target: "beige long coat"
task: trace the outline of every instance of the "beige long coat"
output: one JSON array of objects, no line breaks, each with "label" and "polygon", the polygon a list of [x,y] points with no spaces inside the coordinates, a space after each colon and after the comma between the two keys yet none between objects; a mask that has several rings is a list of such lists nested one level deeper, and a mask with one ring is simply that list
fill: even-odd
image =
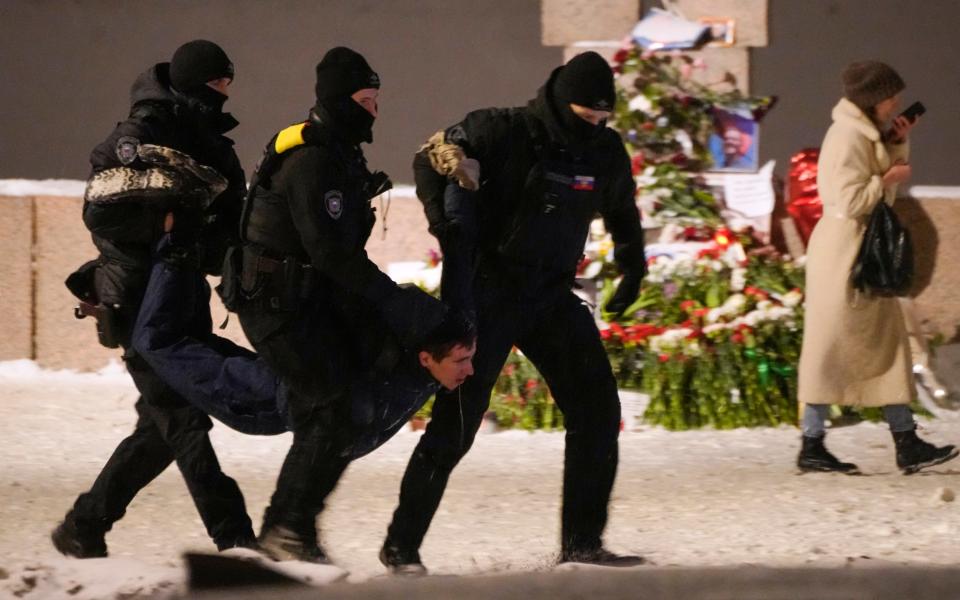
[{"label": "beige long coat", "polygon": [[837,404],[859,406],[876,406],[910,403],[913,393],[910,349],[900,306],[896,298],[870,297],[853,289],[849,280],[850,271],[859,250],[869,215],[879,201],[893,205],[896,189],[883,189],[882,175],[897,159],[907,159],[908,144],[884,144],[875,125],[857,106],[843,98],[832,111],[833,122],[824,139],[818,164],[818,189],[823,202],[823,215],[811,235],[807,253],[805,325],[799,369],[799,401],[808,404]]}]

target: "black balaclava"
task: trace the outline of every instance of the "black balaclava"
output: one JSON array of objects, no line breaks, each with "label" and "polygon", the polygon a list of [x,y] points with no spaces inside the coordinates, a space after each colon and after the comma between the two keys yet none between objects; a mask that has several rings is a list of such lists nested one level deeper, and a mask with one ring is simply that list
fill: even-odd
[{"label": "black balaclava", "polygon": [[328,124],[349,142],[358,145],[362,142],[371,143],[373,138],[372,129],[375,117],[352,98],[351,95],[362,89],[373,88],[380,89],[380,79],[377,73],[373,71],[362,55],[346,47],[336,47],[328,51],[316,67],[316,105],[314,112],[322,117],[325,112],[332,122]]},{"label": "black balaclava", "polygon": [[205,84],[210,81],[222,78],[234,79],[234,67],[227,55],[217,44],[206,40],[195,40],[178,47],[171,60],[169,69],[171,86],[192,104],[198,104],[201,112],[221,113],[227,97]]},{"label": "black balaclava", "polygon": [[576,56],[565,65],[559,68],[553,82],[554,105],[562,127],[576,139],[585,141],[595,137],[605,128],[605,122],[594,125],[577,116],[568,105],[572,103],[596,110],[612,111],[616,97],[613,73],[605,59],[595,52],[586,52]]}]

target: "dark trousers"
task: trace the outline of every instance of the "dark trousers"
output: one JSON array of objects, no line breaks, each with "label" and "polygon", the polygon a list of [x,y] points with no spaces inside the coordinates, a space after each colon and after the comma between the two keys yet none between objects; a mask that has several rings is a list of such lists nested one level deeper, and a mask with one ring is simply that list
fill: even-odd
[{"label": "dark trousers", "polygon": [[616,384],[594,320],[586,306],[570,290],[561,290],[544,299],[517,296],[515,283],[480,277],[476,287],[478,326],[477,354],[474,359],[475,374],[464,383],[460,392],[438,392],[429,424],[411,458],[401,484],[400,501],[388,530],[389,541],[405,549],[419,548],[443,494],[450,473],[471,446],[489,404],[490,394],[511,348],[515,345],[530,359],[544,377],[564,417],[567,430],[564,466],[561,544],[565,551],[599,548],[607,516],[607,506],[617,467],[620,408]]},{"label": "dark trousers", "polygon": [[278,384],[277,377],[255,353],[211,333],[208,285],[197,270],[156,261],[152,267],[148,286],[134,326],[133,345],[137,353],[176,393],[206,414],[241,432],[260,435],[274,435],[287,431],[285,398]]},{"label": "dark trousers", "polygon": [[276,525],[281,525],[293,531],[307,544],[317,543],[316,519],[325,506],[325,500],[334,489],[352,458],[345,450],[342,441],[336,438],[344,431],[331,418],[320,411],[307,421],[299,424],[294,430],[294,440],[281,468],[276,487],[264,516],[261,533]]},{"label": "dark trousers", "polygon": [[241,325],[259,355],[274,372],[281,377],[286,387],[289,425],[294,434],[292,443],[279,474],[276,488],[264,516],[261,534],[276,524],[292,530],[306,543],[316,541],[316,517],[322,511],[326,497],[332,492],[351,459],[349,448],[355,432],[350,425],[347,385],[356,370],[343,346],[347,332],[334,314],[317,303],[305,303],[304,308],[281,319],[259,304],[240,310]]},{"label": "dark trousers", "polygon": [[183,477],[208,533],[218,547],[230,547],[237,539],[252,538],[253,532],[241,491],[234,480],[222,472],[208,434],[213,424],[204,413],[190,405],[163,382],[135,352],[127,348],[123,359],[141,395],[136,404],[138,419],[133,433],[119,444],[98,476],[90,490],[78,497],[70,514],[80,529],[95,534],[105,533],[124,515],[127,507],[137,493],[175,461]]}]

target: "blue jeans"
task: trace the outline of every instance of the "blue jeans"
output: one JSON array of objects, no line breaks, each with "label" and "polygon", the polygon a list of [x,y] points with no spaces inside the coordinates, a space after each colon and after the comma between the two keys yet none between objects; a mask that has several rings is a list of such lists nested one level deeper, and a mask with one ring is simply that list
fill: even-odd
[{"label": "blue jeans", "polygon": [[[824,404],[806,404],[802,421],[802,431],[804,437],[823,437],[825,433],[825,422],[829,414],[830,405]],[[908,405],[901,404],[883,406],[884,417],[889,426],[891,432],[900,432],[912,430],[915,426],[912,413]]]}]

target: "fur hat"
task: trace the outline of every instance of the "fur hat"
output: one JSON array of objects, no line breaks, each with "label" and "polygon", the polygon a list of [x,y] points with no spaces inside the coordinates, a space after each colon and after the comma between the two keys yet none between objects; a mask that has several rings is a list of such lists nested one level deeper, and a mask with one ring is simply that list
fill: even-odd
[{"label": "fur hat", "polygon": [[877,61],[861,61],[848,64],[842,75],[845,97],[862,110],[866,111],[883,101],[894,96],[905,88],[905,83],[897,72],[887,64]]}]

